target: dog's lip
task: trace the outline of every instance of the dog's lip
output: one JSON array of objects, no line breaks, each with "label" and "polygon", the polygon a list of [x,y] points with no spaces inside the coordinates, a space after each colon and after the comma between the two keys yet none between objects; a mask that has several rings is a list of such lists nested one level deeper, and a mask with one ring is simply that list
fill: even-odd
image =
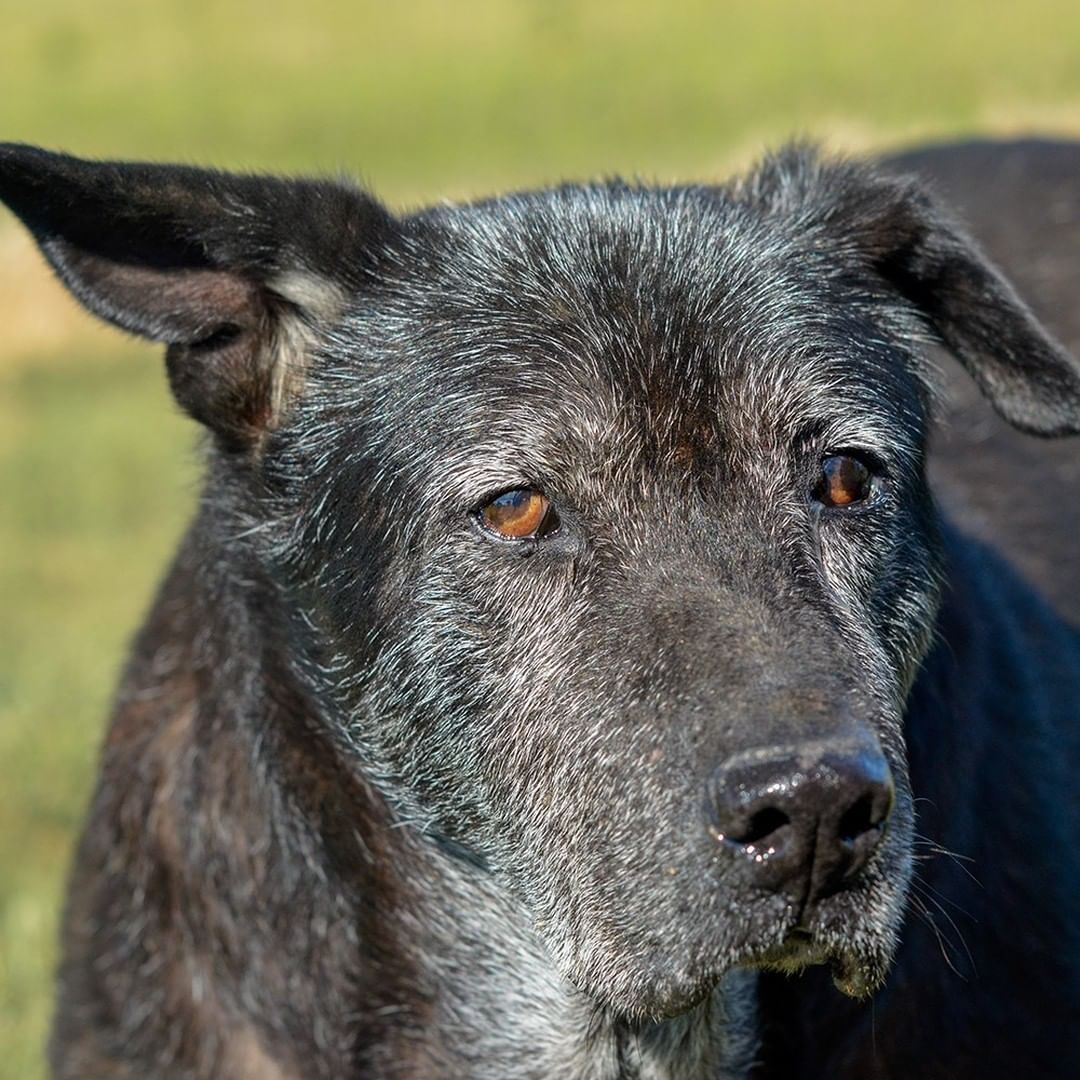
[{"label": "dog's lip", "polygon": [[[794,974],[810,966],[832,964],[835,968],[840,960],[820,943],[820,939],[804,927],[791,926],[786,931],[775,925],[771,934],[772,943],[748,944],[733,955],[729,954],[720,966],[709,965],[699,970],[697,974],[659,996],[651,995],[648,1003],[630,1014],[637,1020],[663,1021],[669,1020],[693,1010],[712,994],[728,973],[736,969],[760,971],[777,971]],[[855,962],[852,957],[848,963],[853,967]]]},{"label": "dog's lip", "polygon": [[782,924],[774,924],[770,932],[763,932],[764,942],[748,943],[735,954],[728,954],[720,966],[710,964],[698,969],[695,976],[677,980],[661,994],[649,993],[649,1000],[627,1011],[625,1015],[634,1021],[648,1020],[653,1022],[668,1020],[693,1010],[714,991],[728,973],[735,969],[782,972],[786,974],[796,974],[811,966],[829,965],[834,983],[840,991],[849,996],[859,998],[865,997],[876,988],[878,981],[866,968],[855,953],[825,936],[792,920],[785,930]]},{"label": "dog's lip", "polygon": [[779,941],[762,949],[755,949],[750,956],[743,962],[746,966],[792,970],[826,962],[829,958],[828,952],[811,930],[801,925],[795,925],[784,931]]},{"label": "dog's lip", "polygon": [[745,955],[736,960],[733,966],[766,971],[779,971],[791,975],[812,966],[829,965],[835,987],[846,995],[855,998],[864,998],[875,989],[879,980],[854,950],[837,941],[832,935],[822,934],[796,921],[785,930],[779,930],[779,939],[772,944],[748,949]]}]

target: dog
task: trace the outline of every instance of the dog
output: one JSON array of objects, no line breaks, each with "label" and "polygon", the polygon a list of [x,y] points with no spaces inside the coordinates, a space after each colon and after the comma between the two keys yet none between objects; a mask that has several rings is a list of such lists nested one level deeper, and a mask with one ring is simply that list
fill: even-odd
[{"label": "dog", "polygon": [[[1080,367],[921,183],[791,146],[726,186],[571,185],[398,215],[347,182],[240,176],[187,167],[97,162],[11,145],[0,148],[0,197],[26,223],[59,277],[92,313],[164,345],[175,400],[207,430],[205,493],[124,672],[69,890],[51,1059],[55,1077],[742,1077],[750,1075],[1004,1076],[1022,1058],[1040,1076],[1076,1073],[1075,735],[1080,656],[1075,631],[985,546],[961,533],[934,504],[924,467],[937,390],[932,344],[946,346],[1006,422],[1047,438],[1080,432]],[[993,968],[987,1001],[923,946],[915,913],[932,904],[922,859],[960,831],[986,890],[975,949]],[[887,1028],[875,1035],[835,990],[761,975],[813,968],[855,1000],[872,994]],[[906,1030],[934,1031],[912,1072]]]}]

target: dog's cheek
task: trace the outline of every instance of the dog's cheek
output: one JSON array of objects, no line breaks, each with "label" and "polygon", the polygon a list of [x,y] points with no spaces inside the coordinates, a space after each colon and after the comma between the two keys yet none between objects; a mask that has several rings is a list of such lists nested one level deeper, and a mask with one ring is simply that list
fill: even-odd
[{"label": "dog's cheek", "polygon": [[576,705],[566,688],[564,668],[578,648],[577,605],[564,572],[545,573],[501,552],[487,559],[473,536],[452,538],[424,552],[423,567],[391,569],[384,579],[384,592],[394,593],[394,603],[382,599],[378,647],[363,678],[362,698],[354,704],[355,733],[378,758],[388,777],[418,800],[423,811],[440,829],[491,857],[498,856],[495,820],[519,809],[505,804],[510,777],[537,776],[538,765],[555,739],[558,726]]},{"label": "dog's cheek", "polygon": [[940,597],[941,568],[936,543],[936,523],[929,506],[920,501],[875,520],[834,521],[823,527],[820,542],[821,560],[838,614],[850,631],[868,679],[895,708],[901,706],[929,645]]},{"label": "dog's cheek", "polygon": [[[572,978],[602,994],[617,991],[623,1003],[687,996],[706,968],[716,971],[725,941],[713,933],[708,964],[690,972],[704,918],[715,928],[728,925],[720,906],[726,898],[702,865],[705,836],[698,799],[687,793],[686,770],[656,754],[657,734],[646,717],[627,709],[617,688],[599,686],[618,667],[625,682],[632,679],[630,660],[614,661],[618,635],[601,633],[589,617],[588,587],[559,569],[519,566],[481,584],[481,566],[468,574],[432,573],[416,586],[411,627],[396,648],[404,661],[381,675],[380,684],[393,687],[397,715],[439,717],[421,738],[401,739],[393,751],[400,769],[443,831],[482,856],[531,910],[541,934]],[[657,937],[656,926],[676,927]]]}]

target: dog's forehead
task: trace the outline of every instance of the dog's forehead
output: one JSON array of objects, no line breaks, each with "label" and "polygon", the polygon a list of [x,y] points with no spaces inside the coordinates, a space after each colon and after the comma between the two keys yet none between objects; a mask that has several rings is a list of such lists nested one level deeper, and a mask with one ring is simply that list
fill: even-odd
[{"label": "dog's forehead", "polygon": [[705,188],[652,188],[614,185],[557,188],[459,207],[447,207],[419,220],[427,229],[425,239],[442,257],[423,266],[422,290],[433,289],[445,307],[469,324],[478,315],[484,327],[535,336],[549,334],[557,347],[571,335],[578,336],[578,351],[635,353],[646,357],[659,346],[666,352],[691,358],[696,335],[708,334],[719,320],[731,322],[737,308],[753,296],[759,308],[772,295],[798,307],[805,283],[792,269],[783,229],[717,191]]},{"label": "dog's forehead", "polygon": [[381,342],[385,361],[377,366],[383,417],[394,421],[386,434],[402,447],[431,442],[432,429],[444,434],[438,458],[481,487],[485,469],[493,486],[535,478],[552,459],[619,469],[631,456],[648,461],[706,459],[720,445],[780,443],[812,427],[834,445],[858,445],[890,455],[889,442],[905,435],[895,418],[920,414],[918,381],[871,314],[839,260],[801,246],[798,231],[714,189],[613,186],[557,188],[469,206],[440,208],[414,220],[413,256],[390,305],[352,325],[354,340]]},{"label": "dog's forehead", "polygon": [[543,384],[555,369],[562,384],[574,377],[593,392],[610,386],[624,396],[636,387],[651,402],[713,394],[721,404],[731,386],[742,381],[799,382],[880,377],[884,319],[894,315],[877,281],[839,238],[830,250],[828,235],[806,236],[798,221],[712,187],[659,188],[614,184],[548,189],[460,207],[445,207],[418,218],[422,245],[430,253],[413,276],[411,344],[430,340],[434,355],[417,354],[430,369],[473,380],[482,376],[497,385],[518,380]]}]

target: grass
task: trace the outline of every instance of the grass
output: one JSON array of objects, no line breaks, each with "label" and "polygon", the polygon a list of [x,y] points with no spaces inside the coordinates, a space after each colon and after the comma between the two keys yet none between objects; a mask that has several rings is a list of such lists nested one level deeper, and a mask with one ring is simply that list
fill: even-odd
[{"label": "grass", "polygon": [[1,0],[11,8],[0,43],[0,133],[89,153],[196,159],[243,167],[346,168],[362,172],[381,190],[411,198],[466,190],[480,184],[534,182],[562,175],[617,171],[663,175],[712,172],[738,148],[835,123],[870,138],[893,132],[946,132],[1035,119],[1076,106],[1080,91],[1075,42],[1080,39],[1080,8],[1066,0],[1030,0],[1021,14],[1012,0],[813,0],[763,0],[757,4],[691,0],[666,5],[644,0],[418,0],[392,5],[375,0],[309,0],[302,10],[282,0],[38,0]]},{"label": "grass", "polygon": [[[692,0],[666,6],[637,0],[410,0],[406,3],[250,0],[0,0],[0,139],[28,140],[97,156],[139,156],[212,162],[235,167],[357,172],[396,203],[579,175],[618,172],[661,178],[718,175],[761,145],[796,131],[822,135],[847,148],[983,131],[1080,130],[1080,7],[1071,0],[957,0],[950,4],[920,0],[762,0],[754,5]],[[57,914],[71,842],[92,783],[94,757],[117,666],[194,498],[194,431],[171,406],[156,352],[96,326],[52,283],[27,239],[0,214],[0,771],[0,1080],[41,1077]]]}]

